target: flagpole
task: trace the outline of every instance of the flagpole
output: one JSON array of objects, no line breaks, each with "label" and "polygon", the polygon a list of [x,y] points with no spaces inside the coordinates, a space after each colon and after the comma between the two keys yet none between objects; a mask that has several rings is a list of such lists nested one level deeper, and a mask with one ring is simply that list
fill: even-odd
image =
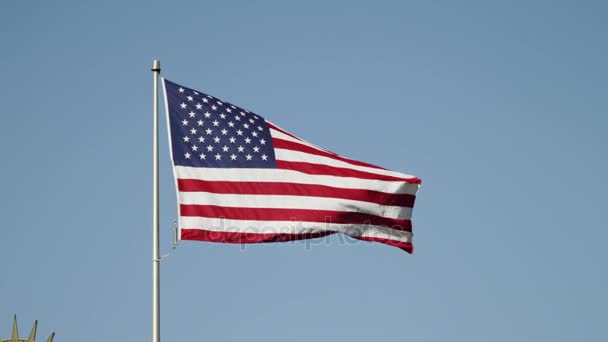
[{"label": "flagpole", "polygon": [[153,277],[152,290],[152,342],[160,342],[160,265],[159,242],[159,163],[158,124],[158,85],[160,70],[160,61],[154,60],[152,65],[154,94],[153,95],[153,216],[152,220],[153,224],[153,249],[153,266],[152,273]]}]

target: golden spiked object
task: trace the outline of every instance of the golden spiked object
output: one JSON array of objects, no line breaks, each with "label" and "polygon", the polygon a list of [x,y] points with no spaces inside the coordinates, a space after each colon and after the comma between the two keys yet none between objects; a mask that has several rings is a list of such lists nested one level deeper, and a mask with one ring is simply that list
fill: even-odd
[{"label": "golden spiked object", "polygon": [[[26,339],[19,338],[18,331],[16,315],[14,317],[12,332],[12,337],[8,339],[4,339],[0,338],[0,342],[35,342],[36,333],[37,327],[37,321],[35,321],[34,325],[31,330],[29,337]],[[46,342],[52,342],[55,334],[54,332],[48,337]]]}]

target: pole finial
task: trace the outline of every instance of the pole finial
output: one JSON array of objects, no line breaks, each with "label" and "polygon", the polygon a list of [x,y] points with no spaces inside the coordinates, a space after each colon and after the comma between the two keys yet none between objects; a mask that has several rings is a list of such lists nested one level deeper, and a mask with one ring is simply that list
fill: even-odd
[{"label": "pole finial", "polygon": [[152,67],[151,71],[156,72],[160,72],[161,70],[160,61],[155,59],[154,61],[153,59]]}]

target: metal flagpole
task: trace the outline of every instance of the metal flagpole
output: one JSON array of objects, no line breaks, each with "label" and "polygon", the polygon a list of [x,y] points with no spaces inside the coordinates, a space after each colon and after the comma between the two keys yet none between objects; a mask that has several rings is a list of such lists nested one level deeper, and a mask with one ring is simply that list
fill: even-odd
[{"label": "metal flagpole", "polygon": [[159,243],[159,161],[158,125],[158,85],[160,70],[160,61],[154,60],[152,65],[154,94],[153,97],[153,219],[153,235],[153,268],[152,273],[153,277],[152,290],[152,342],[160,342],[160,266]]}]

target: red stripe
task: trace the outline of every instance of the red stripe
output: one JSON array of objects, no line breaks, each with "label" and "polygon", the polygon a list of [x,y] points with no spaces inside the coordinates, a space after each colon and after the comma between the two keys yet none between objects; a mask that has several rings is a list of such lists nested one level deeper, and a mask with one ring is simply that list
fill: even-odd
[{"label": "red stripe", "polygon": [[340,188],[314,184],[304,184],[280,182],[242,182],[220,181],[207,181],[191,179],[178,179],[178,189],[182,192],[194,192],[199,191],[224,194],[274,195],[307,196],[314,197],[337,198],[369,202],[384,205],[407,207],[413,207],[415,199],[415,195],[405,194],[391,194],[372,190]]},{"label": "red stripe", "polygon": [[[225,232],[213,231],[201,229],[189,229],[181,228],[181,240],[190,240],[214,242],[227,243],[258,243],[283,242],[296,240],[311,239],[318,238],[334,234],[334,232],[322,232],[302,234],[272,233],[267,233],[263,234],[255,233]],[[412,243],[408,243],[404,242],[387,239],[367,237],[357,237],[357,239],[365,241],[378,242],[397,247],[411,254],[414,248]]]},{"label": "red stripe", "polygon": [[317,222],[320,224],[327,223],[373,225],[388,227],[393,229],[411,232],[411,220],[389,218],[358,212],[349,212],[326,210],[271,208],[226,207],[211,205],[192,205],[180,204],[180,216],[222,218],[241,220],[274,221]]},{"label": "red stripe", "polygon": [[252,243],[275,242],[279,242],[318,238],[333,234],[335,232],[321,232],[301,234],[275,233],[263,233],[265,234],[255,233],[229,232],[212,231],[201,229],[187,229],[181,228],[181,240],[192,240],[229,243]]},{"label": "red stripe", "polygon": [[385,175],[381,175],[373,173],[345,168],[330,166],[326,165],[302,162],[296,162],[277,160],[276,163],[278,169],[287,169],[302,172],[307,174],[322,175],[327,175],[343,177],[351,177],[363,179],[381,180],[388,181],[404,181],[410,183],[420,184],[421,180],[415,177],[411,178],[403,178]]},{"label": "red stripe", "polygon": [[310,154],[326,157],[341,161],[354,165],[386,170],[386,169],[380,167],[375,165],[358,161],[343,157],[333,153],[325,151],[320,150],[313,147],[290,141],[278,138],[273,138],[272,141],[274,148],[284,149],[297,151]]}]

